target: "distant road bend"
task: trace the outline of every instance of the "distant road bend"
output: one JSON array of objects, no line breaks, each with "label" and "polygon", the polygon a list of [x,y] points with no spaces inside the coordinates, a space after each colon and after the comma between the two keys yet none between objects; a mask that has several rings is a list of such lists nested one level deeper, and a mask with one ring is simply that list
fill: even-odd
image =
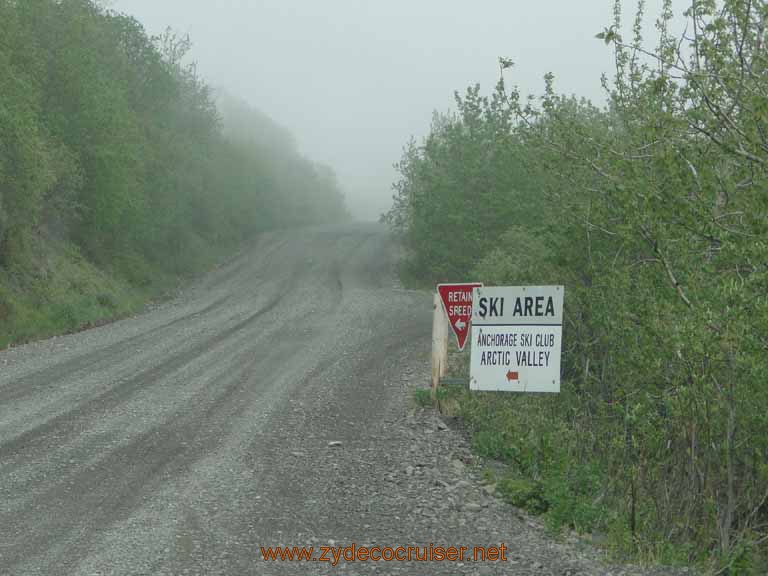
[{"label": "distant road bend", "polygon": [[[429,336],[431,307],[428,297],[395,288],[393,244],[383,228],[372,224],[271,233],[238,258],[195,284],[180,298],[146,314],[93,330],[0,353],[0,574],[265,574],[259,546],[302,543],[295,539],[313,534],[342,541],[362,519],[359,501],[334,497],[340,473],[328,453],[328,442],[354,443],[382,425],[402,394],[387,385],[402,363],[424,356]],[[296,572],[297,566],[282,566],[286,572]]]}]

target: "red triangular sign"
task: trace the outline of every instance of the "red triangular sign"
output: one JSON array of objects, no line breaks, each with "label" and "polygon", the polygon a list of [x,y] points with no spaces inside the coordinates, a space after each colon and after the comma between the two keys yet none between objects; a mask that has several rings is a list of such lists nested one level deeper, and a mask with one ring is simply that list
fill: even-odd
[{"label": "red triangular sign", "polygon": [[472,315],[472,296],[474,288],[484,286],[480,283],[464,283],[462,284],[441,284],[437,286],[438,292],[440,296],[451,327],[456,336],[459,350],[463,350],[466,342]]}]

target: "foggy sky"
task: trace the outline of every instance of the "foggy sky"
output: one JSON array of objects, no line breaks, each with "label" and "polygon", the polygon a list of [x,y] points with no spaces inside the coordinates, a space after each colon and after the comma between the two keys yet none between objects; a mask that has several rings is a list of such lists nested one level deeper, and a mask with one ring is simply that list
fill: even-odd
[{"label": "foggy sky", "polygon": [[[161,33],[167,26],[192,37],[192,56],[205,80],[248,101],[294,133],[305,156],[334,167],[347,196],[350,207],[358,218],[374,219],[391,204],[391,184],[397,175],[391,164],[399,160],[403,147],[412,135],[419,139],[427,133],[433,110],[446,111],[453,106],[453,92],[479,82],[485,91],[491,90],[499,77],[498,56],[513,58],[516,68],[504,78],[525,93],[541,93],[545,72],[555,73],[557,91],[603,101],[600,74],[611,70],[612,50],[593,36],[611,23],[613,0],[247,0],[106,0],[108,7],[136,16],[151,34]],[[647,40],[654,45],[653,25],[663,0],[647,0]],[[625,25],[632,23],[635,1],[626,1]],[[678,13],[689,4],[684,0],[674,0]]]}]

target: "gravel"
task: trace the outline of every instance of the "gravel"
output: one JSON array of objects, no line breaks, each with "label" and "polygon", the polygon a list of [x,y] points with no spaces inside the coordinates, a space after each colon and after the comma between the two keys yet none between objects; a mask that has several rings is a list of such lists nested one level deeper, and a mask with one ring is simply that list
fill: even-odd
[{"label": "gravel", "polygon": [[[427,294],[402,289],[395,280],[396,249],[384,229],[374,224],[271,233],[237,258],[189,287],[182,295],[139,316],[77,334],[0,352],[0,574],[33,575],[467,574],[606,575],[675,574],[671,571],[606,566],[597,550],[571,537],[561,541],[549,537],[540,523],[496,499],[493,486],[482,483],[479,463],[461,432],[447,425],[433,410],[414,409],[411,392],[428,380],[432,298]],[[267,562],[260,555],[263,546],[348,546],[507,546],[507,562],[293,562]]]}]

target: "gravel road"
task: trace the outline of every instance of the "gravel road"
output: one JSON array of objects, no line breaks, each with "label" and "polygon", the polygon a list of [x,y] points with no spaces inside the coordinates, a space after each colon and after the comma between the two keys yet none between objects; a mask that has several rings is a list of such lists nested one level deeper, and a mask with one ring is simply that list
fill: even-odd
[{"label": "gravel road", "polygon": [[[426,384],[431,323],[431,296],[398,288],[394,272],[396,251],[384,229],[373,224],[268,234],[239,257],[189,287],[179,297],[144,314],[89,331],[0,352],[0,575],[466,574],[555,575],[648,574],[640,569],[605,567],[595,551],[583,545],[552,541],[534,521],[493,498],[492,489],[483,485],[463,435],[445,426],[433,412],[413,409],[410,389]],[[267,562],[260,556],[262,546],[350,546],[507,546],[507,562],[305,562]]]}]

